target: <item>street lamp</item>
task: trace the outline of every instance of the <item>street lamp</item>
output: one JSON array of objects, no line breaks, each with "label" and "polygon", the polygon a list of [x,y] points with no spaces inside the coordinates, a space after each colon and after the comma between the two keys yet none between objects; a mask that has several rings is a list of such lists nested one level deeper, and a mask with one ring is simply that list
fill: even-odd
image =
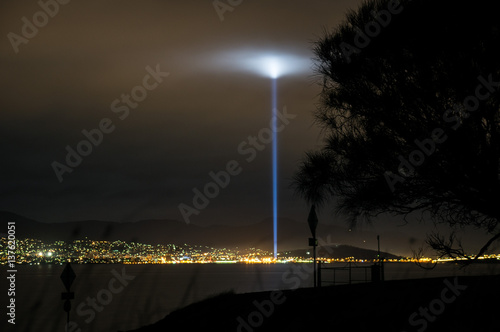
[{"label": "street lamp", "polygon": [[316,238],[316,228],[318,223],[318,219],[315,210],[315,205],[313,204],[310,211],[308,218],[308,223],[311,231],[312,237],[313,238],[309,238],[309,246],[313,246],[313,259],[314,283],[314,287],[317,287],[316,256],[317,239]]}]

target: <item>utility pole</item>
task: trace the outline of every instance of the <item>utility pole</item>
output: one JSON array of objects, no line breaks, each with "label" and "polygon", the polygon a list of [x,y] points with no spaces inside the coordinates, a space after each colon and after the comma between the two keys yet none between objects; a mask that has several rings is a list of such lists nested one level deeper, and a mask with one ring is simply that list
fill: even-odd
[{"label": "utility pole", "polygon": [[380,237],[381,236],[377,235],[378,248],[378,252],[377,256],[380,263]]},{"label": "utility pole", "polygon": [[380,250],[380,237],[381,236],[377,235],[378,249],[378,255],[377,253],[379,264],[379,268],[380,280],[383,281],[384,281],[384,269],[383,258],[381,257]]}]

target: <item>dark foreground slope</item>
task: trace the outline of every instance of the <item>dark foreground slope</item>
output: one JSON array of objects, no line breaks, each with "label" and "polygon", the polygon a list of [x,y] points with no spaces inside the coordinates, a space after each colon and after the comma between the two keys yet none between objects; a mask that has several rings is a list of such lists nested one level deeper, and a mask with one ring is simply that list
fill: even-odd
[{"label": "dark foreground slope", "polygon": [[155,324],[135,330],[135,332],[174,331],[359,331],[500,331],[500,275],[493,276],[435,278],[429,279],[387,281],[382,283],[372,283],[289,290],[278,293],[265,292],[242,294],[224,294],[196,303],[174,312]]}]

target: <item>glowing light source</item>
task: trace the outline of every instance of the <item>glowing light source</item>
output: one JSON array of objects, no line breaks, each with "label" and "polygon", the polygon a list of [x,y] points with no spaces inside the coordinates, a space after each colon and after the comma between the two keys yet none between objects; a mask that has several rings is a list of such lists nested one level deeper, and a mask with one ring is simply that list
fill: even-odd
[{"label": "glowing light source", "polygon": [[264,71],[268,72],[269,76],[274,80],[279,77],[281,71],[282,71],[280,67],[279,60],[275,57],[267,57],[262,59],[262,62],[264,67]]},{"label": "glowing light source", "polygon": [[278,207],[277,196],[278,192],[277,183],[277,170],[278,166],[277,151],[277,80],[275,76],[272,80],[272,112],[273,126],[272,130],[273,134],[272,147],[272,171],[273,193],[273,230],[274,252],[274,258],[277,259],[277,227]]},{"label": "glowing light source", "polygon": [[272,80],[272,120],[273,118],[272,127],[272,175],[273,209],[273,245],[274,259],[277,259],[278,249],[277,251],[278,213],[278,182],[277,178],[278,162],[277,149],[278,145],[277,134],[277,78],[285,71],[283,66],[277,57],[270,56],[268,57],[264,57],[259,60],[261,62],[263,73],[267,73]]},{"label": "glowing light source", "polygon": [[272,117],[273,121],[272,146],[272,170],[273,214],[273,228],[274,258],[277,259],[278,205],[278,186],[277,173],[278,169],[277,142],[277,126],[276,122],[277,116],[277,78],[287,75],[293,75],[310,73],[312,63],[309,56],[299,55],[292,55],[288,53],[280,53],[276,52],[260,51],[253,49],[241,49],[228,52],[221,52],[208,59],[205,63],[209,63],[212,70],[231,72],[245,71],[258,74],[265,77],[272,79]]},{"label": "glowing light source", "polygon": [[260,51],[244,49],[234,51],[219,53],[211,60],[207,60],[216,71],[244,71],[256,73],[262,76],[274,79],[287,75],[304,74],[310,73],[312,63],[309,56],[302,56],[283,53],[264,51]]}]

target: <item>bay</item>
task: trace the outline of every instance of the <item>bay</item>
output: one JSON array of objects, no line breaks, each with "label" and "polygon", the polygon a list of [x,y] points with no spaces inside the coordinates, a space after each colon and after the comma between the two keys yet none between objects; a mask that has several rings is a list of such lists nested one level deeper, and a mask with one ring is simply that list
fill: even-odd
[{"label": "bay", "polygon": [[[190,304],[224,292],[244,293],[301,287],[312,287],[313,283],[312,264],[219,264],[131,265],[106,264],[102,265],[85,265],[71,264],[77,276],[70,289],[75,294],[70,313],[71,331],[91,332],[129,330],[154,323],[172,311]],[[64,331],[67,318],[60,295],[65,289],[60,277],[64,265],[18,266],[16,277],[16,326],[7,323],[8,316],[4,315],[2,331],[30,331],[45,332]],[[500,274],[500,264],[479,264],[464,268],[452,263],[440,264],[433,270],[425,270],[411,263],[385,263],[385,279],[389,280],[452,276]],[[348,271],[335,271],[336,282],[348,282]],[[324,270],[322,277],[325,285],[333,280],[333,270]],[[364,279],[364,269],[352,269],[352,279]],[[8,290],[7,279],[3,278],[2,289]],[[345,263],[337,263],[330,266],[345,267]],[[352,264],[359,267],[369,267],[369,264]]]}]

